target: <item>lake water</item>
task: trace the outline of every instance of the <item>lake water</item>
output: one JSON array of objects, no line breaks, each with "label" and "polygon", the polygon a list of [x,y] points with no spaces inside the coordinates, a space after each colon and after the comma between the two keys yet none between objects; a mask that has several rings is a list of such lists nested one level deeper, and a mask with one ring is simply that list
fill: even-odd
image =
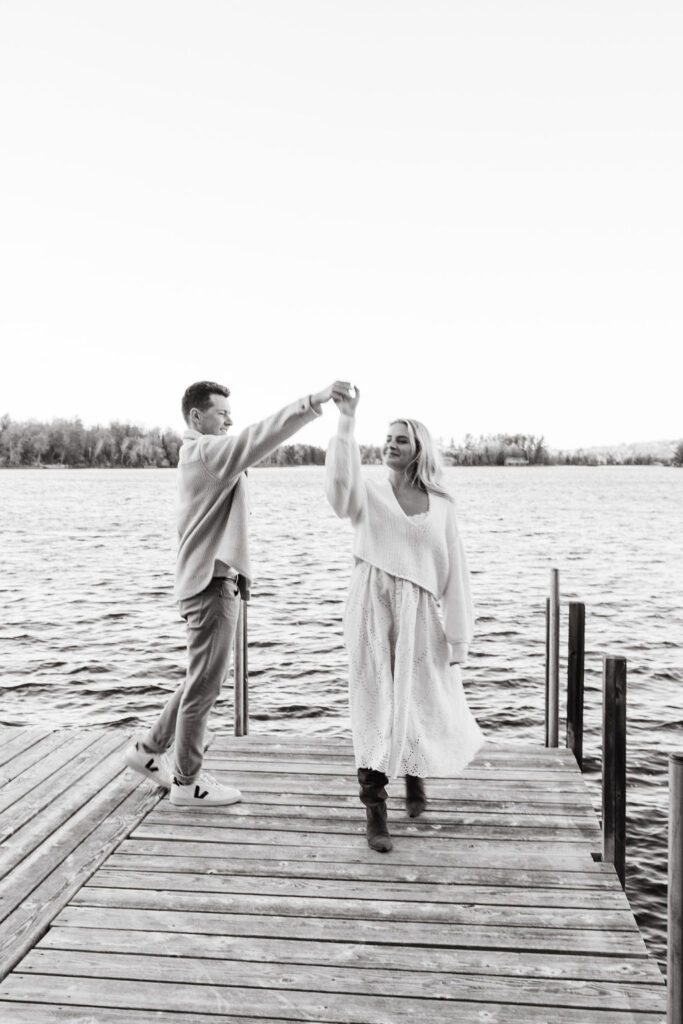
[{"label": "lake water", "polygon": [[[651,951],[663,961],[665,954],[667,754],[683,750],[683,471],[661,467],[537,467],[447,469],[471,566],[478,629],[464,676],[469,702],[483,729],[495,738],[544,742],[544,606],[552,567],[559,568],[563,604],[562,645],[566,648],[566,602],[577,599],[586,602],[586,706],[585,769],[595,806],[599,808],[601,683],[602,653],[625,655],[628,660],[628,819],[627,890]],[[3,542],[0,557],[1,723],[133,727],[150,721],[184,674],[184,627],[173,600],[175,472],[166,470],[6,471],[0,473]],[[324,500],[322,467],[251,470],[253,564],[256,577],[249,611],[251,731],[337,735],[347,733],[346,668],[341,619],[351,564],[349,523],[338,521]],[[214,727],[233,729],[229,690],[212,715]],[[365,467],[367,474],[383,474],[383,467]]]}]

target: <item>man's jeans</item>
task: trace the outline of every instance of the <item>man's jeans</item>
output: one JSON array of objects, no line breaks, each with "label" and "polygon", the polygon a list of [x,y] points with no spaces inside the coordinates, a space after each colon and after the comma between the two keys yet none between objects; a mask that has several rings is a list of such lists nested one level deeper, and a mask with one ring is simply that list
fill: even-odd
[{"label": "man's jeans", "polygon": [[226,677],[239,614],[240,596],[236,582],[230,578],[214,578],[206,588],[198,594],[180,601],[179,610],[187,625],[188,664],[186,678],[171,697],[161,715],[143,741],[144,747],[152,752],[162,752],[170,747],[175,736],[176,741],[174,775],[182,785],[194,782],[202,766],[205,729],[209,713],[219,694],[223,682]]}]

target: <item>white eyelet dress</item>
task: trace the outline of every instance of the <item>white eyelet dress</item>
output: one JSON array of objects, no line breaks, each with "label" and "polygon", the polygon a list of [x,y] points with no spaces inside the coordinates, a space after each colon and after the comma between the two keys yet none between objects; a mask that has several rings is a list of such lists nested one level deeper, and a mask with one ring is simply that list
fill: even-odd
[{"label": "white eyelet dress", "polygon": [[388,481],[362,480],[359,451],[352,435],[353,419],[341,417],[339,433],[331,441],[327,456],[326,493],[337,515],[350,517],[354,527],[354,565],[344,618],[344,631],[349,661],[349,704],[356,765],[380,770],[392,778],[408,774],[423,777],[453,776],[464,768],[485,740],[467,704],[459,665],[449,665],[452,653],[464,658],[472,633],[473,616],[465,557],[457,531],[453,506],[447,499],[430,493],[430,509],[419,515],[408,517],[398,504]]}]

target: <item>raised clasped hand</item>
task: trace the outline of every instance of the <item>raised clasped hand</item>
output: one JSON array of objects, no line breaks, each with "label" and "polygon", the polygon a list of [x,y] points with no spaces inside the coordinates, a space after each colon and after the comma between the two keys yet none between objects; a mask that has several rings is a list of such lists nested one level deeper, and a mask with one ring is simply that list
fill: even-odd
[{"label": "raised clasped hand", "polygon": [[338,399],[349,394],[352,389],[350,382],[337,380],[326,388],[319,392],[311,395],[311,403],[314,405],[321,405],[333,399],[336,403]]},{"label": "raised clasped hand", "polygon": [[360,393],[357,386],[349,385],[345,393],[338,395],[334,394],[333,397],[334,402],[342,415],[353,416],[359,400]]}]

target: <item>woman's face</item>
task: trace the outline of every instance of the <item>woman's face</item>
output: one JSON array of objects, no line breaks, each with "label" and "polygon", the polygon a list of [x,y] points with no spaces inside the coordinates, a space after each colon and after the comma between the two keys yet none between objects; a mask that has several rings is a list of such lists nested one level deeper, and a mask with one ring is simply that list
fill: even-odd
[{"label": "woman's face", "polygon": [[415,455],[415,447],[408,432],[407,425],[401,421],[396,421],[389,426],[382,452],[383,462],[389,468],[400,472],[406,469]]}]

